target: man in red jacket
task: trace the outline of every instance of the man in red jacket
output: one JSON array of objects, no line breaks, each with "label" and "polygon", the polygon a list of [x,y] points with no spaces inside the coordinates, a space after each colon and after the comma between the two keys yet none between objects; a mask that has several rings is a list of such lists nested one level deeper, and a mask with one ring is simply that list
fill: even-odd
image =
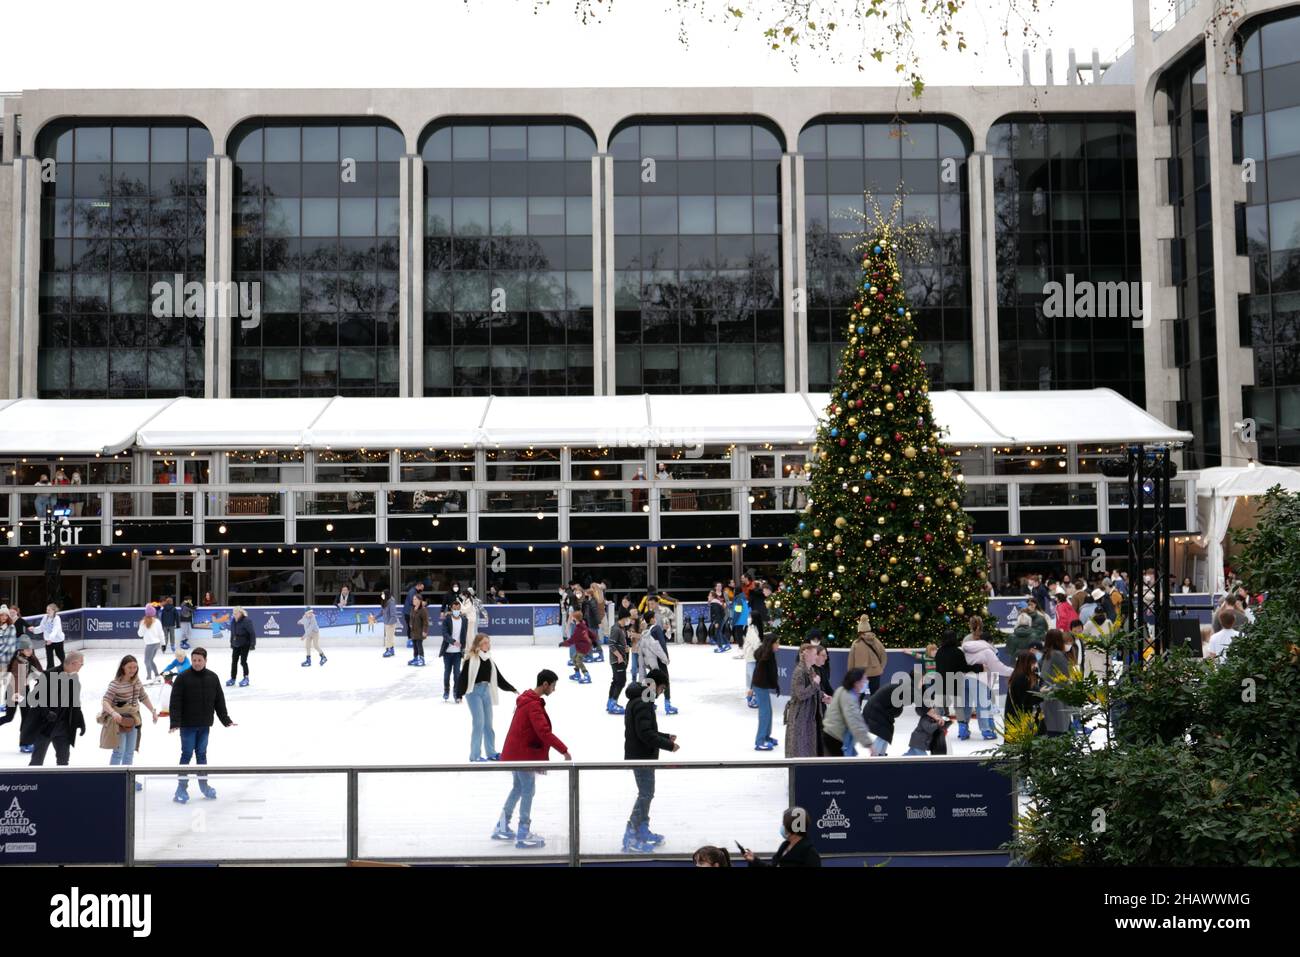
[{"label": "man in red jacket", "polygon": [[[517,698],[516,709],[500,755],[500,761],[548,761],[551,748],[561,753],[565,760],[572,760],[571,755],[564,743],[553,734],[544,699],[556,690],[558,676],[547,668],[538,673],[535,689],[526,691]],[[492,840],[515,840],[517,849],[530,849],[545,846],[544,838],[530,831],[531,807],[536,785],[536,776],[546,772],[533,770],[512,771],[513,785],[492,836]],[[519,807],[519,828],[517,834],[510,829],[510,821],[517,803]]]}]

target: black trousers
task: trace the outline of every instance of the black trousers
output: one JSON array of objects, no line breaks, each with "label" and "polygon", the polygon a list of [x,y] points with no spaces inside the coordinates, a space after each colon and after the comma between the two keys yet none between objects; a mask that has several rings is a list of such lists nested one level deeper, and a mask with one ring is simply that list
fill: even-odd
[{"label": "black trousers", "polygon": [[60,665],[64,664],[66,659],[66,653],[64,649],[64,642],[46,642],[45,646],[47,663],[46,671],[53,670],[56,654]]},{"label": "black trousers", "polygon": [[43,766],[46,754],[50,746],[54,746],[57,766],[67,766],[69,762],[71,741],[66,728],[60,726],[55,728],[52,733],[44,730],[37,733],[33,741],[34,748],[29,766]]},{"label": "black trousers", "polygon": [[760,644],[762,641],[765,633],[766,619],[766,615],[751,615],[751,623],[757,628]]},{"label": "black trousers", "polygon": [[413,657],[418,658],[423,657],[424,653],[424,639],[412,639],[413,649]]},{"label": "black trousers", "polygon": [[819,741],[821,746],[819,751],[818,756],[832,757],[843,757],[843,742],[822,730]]},{"label": "black trousers", "polygon": [[627,662],[616,663],[611,659],[611,664],[612,678],[609,690],[609,698],[617,703],[620,696],[627,682]]},{"label": "black trousers", "polygon": [[244,677],[247,678],[249,675],[248,656],[251,649],[247,644],[241,647],[232,648],[232,656],[230,676],[232,680],[237,677],[237,668],[242,663]]}]

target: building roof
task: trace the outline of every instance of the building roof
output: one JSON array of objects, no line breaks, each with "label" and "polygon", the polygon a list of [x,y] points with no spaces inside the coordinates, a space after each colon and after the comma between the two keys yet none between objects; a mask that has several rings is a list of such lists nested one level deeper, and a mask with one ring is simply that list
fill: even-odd
[{"label": "building roof", "polygon": [[[19,399],[0,406],[0,454],[110,454],[128,449],[184,451],[286,448],[366,448],[582,446],[673,446],[707,444],[797,444],[815,441],[818,417],[830,401],[827,394],[769,393],[757,394],[528,397],[367,398],[363,397],[252,399],[51,400]],[[1172,429],[1110,389],[1014,392],[932,392],[935,418],[950,445],[967,447],[1059,443],[1187,442],[1192,434]]]}]

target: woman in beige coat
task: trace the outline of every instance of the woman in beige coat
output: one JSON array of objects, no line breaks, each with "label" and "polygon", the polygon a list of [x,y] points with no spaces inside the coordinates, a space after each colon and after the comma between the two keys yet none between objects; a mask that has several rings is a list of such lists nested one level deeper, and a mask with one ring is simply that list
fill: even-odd
[{"label": "woman in beige coat", "polygon": [[887,663],[887,651],[878,638],[871,632],[869,618],[864,614],[859,619],[857,637],[851,646],[846,670],[862,667],[868,680],[869,695],[879,689],[880,681]]}]

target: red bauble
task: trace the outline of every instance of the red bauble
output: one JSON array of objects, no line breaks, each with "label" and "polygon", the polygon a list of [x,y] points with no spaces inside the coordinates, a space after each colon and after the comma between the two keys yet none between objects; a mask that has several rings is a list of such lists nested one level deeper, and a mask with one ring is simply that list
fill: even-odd
[{"label": "red bauble", "polygon": [[842,437],[839,440],[839,444],[842,448],[847,445],[847,439]]},{"label": "red bauble", "polygon": [[864,502],[869,505],[873,500],[872,495],[866,495],[864,498]]},{"label": "red bauble", "polygon": [[859,349],[857,353],[858,358],[865,358],[865,349]]},{"label": "red bauble", "polygon": [[890,367],[891,371],[897,373],[900,367],[898,363],[892,363]]},{"label": "red bauble", "polygon": [[894,442],[898,442],[902,441],[902,437],[901,433],[896,432],[893,436]]},{"label": "red bauble", "polygon": [[897,504],[896,503],[891,501],[889,504],[889,509],[894,512],[897,508]]},{"label": "red bauble", "polygon": [[924,541],[927,543],[931,543],[933,540],[933,535],[927,532],[924,536]]}]

